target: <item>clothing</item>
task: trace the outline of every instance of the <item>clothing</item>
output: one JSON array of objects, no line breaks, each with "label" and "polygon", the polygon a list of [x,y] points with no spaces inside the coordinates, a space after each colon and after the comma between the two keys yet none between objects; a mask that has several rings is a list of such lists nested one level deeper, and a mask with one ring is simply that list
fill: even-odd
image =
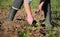
[{"label": "clothing", "polygon": [[14,17],[17,12],[17,10],[13,9],[11,9],[8,15],[7,20],[9,21],[13,21]]},{"label": "clothing", "polygon": [[33,0],[25,0],[25,2],[29,3]]},{"label": "clothing", "polygon": [[[45,19],[48,11],[49,13],[49,11],[47,10],[51,8],[47,8],[50,7],[50,0],[45,0],[41,0],[40,3],[43,1],[44,1],[44,3],[42,9],[44,11]],[[49,6],[48,6],[48,5],[49,5]]]},{"label": "clothing", "polygon": [[7,20],[12,21],[13,21],[14,17],[16,14],[19,8],[21,8],[21,7],[23,4],[23,0],[14,0],[12,7],[7,18]]},{"label": "clothing", "polygon": [[41,2],[45,1],[43,2],[49,2],[51,0],[43,0],[39,1]]},{"label": "clothing", "polygon": [[[21,9],[21,7],[23,4],[24,0],[14,0],[12,7],[7,18],[7,20],[13,21],[11,20],[13,20],[15,15],[17,12],[20,7]],[[25,0],[25,2],[29,3],[33,0]]]},{"label": "clothing", "polygon": [[[44,15],[46,19],[45,22],[46,22],[45,25],[47,26],[51,26],[52,25],[51,22],[51,7],[50,0],[44,0],[44,3],[42,9],[44,11]],[[40,3],[42,2],[41,0]]]},{"label": "clothing", "polygon": [[12,7],[13,9],[18,10],[20,7],[21,9],[22,3],[23,5],[23,0],[14,0]]},{"label": "clothing", "polygon": [[[23,5],[24,0],[14,0],[14,2],[12,6],[13,9],[18,10],[20,8],[21,8],[22,3]],[[25,2],[29,3],[33,0],[25,0]]]}]

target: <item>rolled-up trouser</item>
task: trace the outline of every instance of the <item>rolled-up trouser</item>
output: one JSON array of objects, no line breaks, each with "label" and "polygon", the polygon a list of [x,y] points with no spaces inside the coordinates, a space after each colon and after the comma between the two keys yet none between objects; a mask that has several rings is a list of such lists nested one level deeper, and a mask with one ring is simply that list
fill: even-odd
[{"label": "rolled-up trouser", "polygon": [[23,4],[23,0],[14,0],[12,7],[7,18],[7,20],[13,21],[11,20],[13,20],[15,15],[17,12],[20,7],[21,9],[21,7]]}]

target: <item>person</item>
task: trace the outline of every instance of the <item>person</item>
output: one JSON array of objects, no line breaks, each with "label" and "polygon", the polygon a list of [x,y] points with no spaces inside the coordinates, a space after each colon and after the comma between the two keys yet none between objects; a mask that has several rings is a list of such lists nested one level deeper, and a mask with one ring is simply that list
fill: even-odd
[{"label": "person", "polygon": [[[8,16],[8,20],[13,20],[14,17],[19,8],[21,8],[21,7],[24,2],[24,6],[27,16],[27,20],[29,24],[32,24],[34,20],[33,15],[32,17],[32,12],[30,6],[30,2],[33,0],[15,0],[12,6],[12,8]],[[46,15],[47,9],[46,9],[49,2],[49,0],[41,0],[41,1],[39,5],[39,10],[42,11],[43,9],[45,17],[46,19]]]},{"label": "person", "polygon": [[34,19],[32,15],[31,9],[30,6],[30,2],[33,0],[24,0],[24,5],[27,16],[27,20],[29,24],[33,24],[32,23]]},{"label": "person", "polygon": [[[42,20],[41,26],[44,27],[39,30],[43,30],[44,31],[40,33],[44,35],[42,36],[46,36],[46,31],[45,33],[46,29],[46,26],[50,28],[51,26],[52,28],[51,21],[51,7],[50,0],[41,0],[39,6],[39,8],[38,8],[40,12],[44,13],[43,14],[41,14],[45,16],[42,18],[46,18]],[[45,12],[42,12],[43,11]],[[40,22],[41,22],[41,21],[40,20]],[[45,23],[44,24],[44,22],[45,22]]]},{"label": "person", "polygon": [[[50,0],[41,0],[39,4],[38,10],[41,12],[42,11],[44,11],[43,15],[44,13],[44,18],[47,18],[45,19],[47,24],[45,25],[49,25],[50,24],[51,25],[50,21],[51,17],[51,13],[50,4]],[[31,3],[25,2],[29,0],[24,0],[24,5],[27,15],[27,20],[31,25],[34,19],[31,13],[32,13],[29,5]],[[31,0],[31,1],[32,1],[33,0]],[[44,19],[43,18],[43,20],[44,20]]]},{"label": "person", "polygon": [[[45,20],[44,18],[42,21],[46,20],[45,21],[45,25],[48,26],[48,25],[51,26],[51,7],[50,0],[41,0],[39,5],[39,9],[40,13],[41,11],[45,11],[43,12]],[[43,23],[42,25],[44,25]]]},{"label": "person", "polygon": [[14,17],[17,12],[20,7],[21,9],[21,7],[23,4],[24,2],[24,6],[26,11],[27,16],[27,20],[29,24],[32,24],[33,20],[33,17],[31,13],[30,6],[29,6],[31,1],[33,0],[14,0],[14,2],[8,15],[7,18],[8,21],[13,21]]},{"label": "person", "polygon": [[9,12],[8,17],[7,15],[7,20],[12,21],[13,21],[14,17],[17,12],[20,7],[21,9],[21,7],[23,4],[23,0],[14,0],[13,4],[10,11]]}]

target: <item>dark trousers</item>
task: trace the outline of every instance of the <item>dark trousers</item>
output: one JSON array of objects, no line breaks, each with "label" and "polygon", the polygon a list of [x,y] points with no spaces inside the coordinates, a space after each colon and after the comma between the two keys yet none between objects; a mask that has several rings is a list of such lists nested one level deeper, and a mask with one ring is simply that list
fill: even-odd
[{"label": "dark trousers", "polygon": [[[14,17],[17,12],[20,7],[21,9],[21,7],[23,4],[23,0],[14,0],[13,4],[10,11],[8,17],[6,18],[8,19],[6,20],[13,21]],[[13,7],[15,8],[12,8]]]},{"label": "dark trousers", "polygon": [[[45,22],[46,20],[46,25],[51,25],[51,7],[50,0],[46,0],[45,2],[44,0],[44,4],[42,8],[42,9],[44,12],[44,17],[46,18]],[[41,3],[41,2],[40,1],[40,3]]]}]

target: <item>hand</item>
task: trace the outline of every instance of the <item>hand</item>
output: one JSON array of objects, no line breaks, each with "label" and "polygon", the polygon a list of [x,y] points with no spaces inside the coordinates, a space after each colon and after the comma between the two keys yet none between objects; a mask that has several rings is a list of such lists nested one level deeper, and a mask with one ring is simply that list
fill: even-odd
[{"label": "hand", "polygon": [[33,17],[31,16],[27,16],[27,22],[30,24],[34,23],[33,22]]},{"label": "hand", "polygon": [[38,7],[39,11],[42,11],[42,7],[44,3],[45,2],[41,2],[39,5],[39,9]]},{"label": "hand", "polygon": [[40,4],[38,8],[40,12],[41,10],[42,12],[42,4]]}]

